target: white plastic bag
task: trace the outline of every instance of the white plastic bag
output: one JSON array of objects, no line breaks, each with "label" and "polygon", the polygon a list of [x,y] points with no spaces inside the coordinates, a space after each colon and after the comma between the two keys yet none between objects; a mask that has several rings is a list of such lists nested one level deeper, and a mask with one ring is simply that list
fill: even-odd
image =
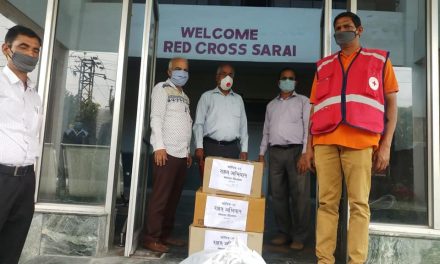
[{"label": "white plastic bag", "polygon": [[229,245],[223,250],[206,250],[193,254],[179,264],[266,264],[262,257],[255,251],[248,248],[244,243],[237,239]]}]

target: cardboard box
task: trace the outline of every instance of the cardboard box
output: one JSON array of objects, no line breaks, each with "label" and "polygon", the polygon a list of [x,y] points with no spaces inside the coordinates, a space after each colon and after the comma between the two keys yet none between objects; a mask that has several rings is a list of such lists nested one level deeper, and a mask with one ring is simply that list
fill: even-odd
[{"label": "cardboard box", "polygon": [[213,194],[208,194],[203,192],[199,189],[196,193],[196,196],[193,225],[199,227],[209,227],[242,231],[253,232],[264,232],[265,206],[265,197],[259,198],[243,197]]},{"label": "cardboard box", "polygon": [[205,160],[203,186],[203,192],[214,194],[221,194],[241,196],[258,197],[258,198],[262,196],[262,181],[264,164],[261,162],[245,161],[216,157],[207,157]]},{"label": "cardboard box", "polygon": [[219,229],[207,228],[196,227],[191,225],[189,228],[190,235],[189,236],[189,245],[188,254],[191,255],[200,251],[212,249],[224,249],[230,243],[235,239],[240,239],[252,250],[254,250],[261,255],[262,253],[263,237],[263,233],[247,232],[235,231]]}]

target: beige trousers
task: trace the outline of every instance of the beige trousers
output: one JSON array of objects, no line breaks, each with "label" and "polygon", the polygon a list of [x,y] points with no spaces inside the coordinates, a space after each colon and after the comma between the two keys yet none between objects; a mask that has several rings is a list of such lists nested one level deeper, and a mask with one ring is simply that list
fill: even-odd
[{"label": "beige trousers", "polygon": [[339,203],[342,191],[342,180],[344,179],[347,187],[347,191],[350,210],[350,215],[348,231],[348,247],[349,263],[362,263],[366,262],[368,253],[368,235],[370,215],[370,211],[368,202],[371,184],[372,154],[373,150],[370,148],[360,150],[343,147],[335,145],[318,145],[314,147],[315,161],[319,191],[319,205],[317,215],[316,240],[316,255],[318,259],[318,263],[326,264],[335,263],[334,252],[336,247]]}]

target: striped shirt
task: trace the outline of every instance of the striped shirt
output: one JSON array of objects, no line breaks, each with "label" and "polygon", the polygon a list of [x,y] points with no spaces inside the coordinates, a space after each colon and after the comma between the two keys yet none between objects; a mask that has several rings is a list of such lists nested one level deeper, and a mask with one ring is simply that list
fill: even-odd
[{"label": "striped shirt", "polygon": [[8,66],[5,66],[0,74],[0,164],[14,166],[21,166],[34,164],[38,156],[40,155],[39,140],[38,136],[42,119],[42,109],[41,100],[36,90],[35,85],[29,78],[27,81],[27,90],[24,84],[11,70]]},{"label": "striped shirt", "polygon": [[154,151],[164,148],[169,155],[179,158],[187,157],[190,151],[191,131],[192,121],[189,108],[189,98],[183,91],[179,91],[169,79],[167,81],[158,83],[153,89],[151,97],[151,133],[150,142]]}]

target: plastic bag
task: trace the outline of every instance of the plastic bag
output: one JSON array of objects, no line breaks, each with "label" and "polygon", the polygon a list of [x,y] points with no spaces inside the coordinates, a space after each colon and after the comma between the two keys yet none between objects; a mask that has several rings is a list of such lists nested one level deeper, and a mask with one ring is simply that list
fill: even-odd
[{"label": "plastic bag", "polygon": [[237,239],[229,244],[225,249],[221,250],[206,250],[193,254],[184,260],[179,264],[266,264],[262,257],[255,251],[248,248],[244,243]]}]

